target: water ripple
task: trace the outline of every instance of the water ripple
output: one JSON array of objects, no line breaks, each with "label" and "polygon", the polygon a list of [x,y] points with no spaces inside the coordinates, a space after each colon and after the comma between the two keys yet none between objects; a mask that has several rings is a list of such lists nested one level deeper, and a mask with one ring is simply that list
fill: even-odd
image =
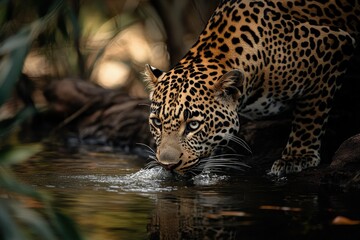
[{"label": "water ripple", "polygon": [[132,192],[145,193],[168,192],[176,190],[181,186],[187,185],[189,184],[197,186],[212,186],[223,182],[229,179],[229,176],[216,174],[209,171],[205,171],[195,176],[188,178],[178,175],[177,175],[165,170],[161,167],[156,167],[149,169],[141,169],[134,173],[119,176],[99,175],[85,175],[73,177],[79,179],[86,180],[95,184],[93,187],[105,189],[110,192]]}]

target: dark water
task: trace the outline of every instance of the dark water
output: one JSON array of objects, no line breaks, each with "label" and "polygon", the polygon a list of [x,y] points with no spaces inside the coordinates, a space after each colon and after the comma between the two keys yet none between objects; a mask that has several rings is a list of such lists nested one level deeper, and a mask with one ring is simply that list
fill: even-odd
[{"label": "dark water", "polygon": [[[230,176],[204,173],[193,179],[183,180],[175,179],[168,173],[158,168],[147,170],[142,169],[145,162],[133,157],[111,154],[93,154],[88,153],[64,155],[57,153],[43,153],[27,163],[16,168],[17,175],[24,181],[55,196],[55,204],[78,223],[85,236],[89,239],[360,239],[360,225],[350,220],[360,220],[360,195],[335,192],[298,185],[285,180],[275,181],[264,176],[252,177],[239,174]],[[345,217],[345,221],[335,224],[338,217]]]}]

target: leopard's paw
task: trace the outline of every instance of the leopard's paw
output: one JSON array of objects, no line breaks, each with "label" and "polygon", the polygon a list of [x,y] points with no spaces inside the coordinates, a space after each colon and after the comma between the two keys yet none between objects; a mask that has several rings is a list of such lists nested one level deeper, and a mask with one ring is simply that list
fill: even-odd
[{"label": "leopard's paw", "polygon": [[304,156],[302,157],[297,157],[282,159],[280,159],[274,162],[269,173],[271,175],[279,176],[279,177],[283,176],[287,174],[300,172],[306,168],[315,167],[320,163],[320,158],[316,156]]}]

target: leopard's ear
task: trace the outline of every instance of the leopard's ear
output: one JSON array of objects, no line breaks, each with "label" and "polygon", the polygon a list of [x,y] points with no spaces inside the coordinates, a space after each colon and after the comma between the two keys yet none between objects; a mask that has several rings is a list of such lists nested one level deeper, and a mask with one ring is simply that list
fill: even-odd
[{"label": "leopard's ear", "polygon": [[150,92],[152,92],[154,89],[158,81],[158,79],[164,72],[151,66],[148,64],[146,64],[145,67],[144,76],[145,74],[144,80]]},{"label": "leopard's ear", "polygon": [[235,69],[226,73],[217,80],[214,86],[216,92],[223,96],[231,96],[238,99],[240,92],[241,94],[242,90],[244,79],[244,74],[240,71],[236,69]]}]

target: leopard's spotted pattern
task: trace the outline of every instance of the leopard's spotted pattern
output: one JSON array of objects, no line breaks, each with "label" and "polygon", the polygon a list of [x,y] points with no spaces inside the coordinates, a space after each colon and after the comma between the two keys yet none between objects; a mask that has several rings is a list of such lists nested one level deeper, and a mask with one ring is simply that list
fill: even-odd
[{"label": "leopard's spotted pattern", "polygon": [[167,73],[147,65],[146,73],[151,92],[151,100],[150,127],[157,146],[156,157],[157,161],[166,168],[182,173],[196,166],[200,161],[216,154],[216,149],[220,146],[226,146],[234,137],[239,130],[239,114],[255,119],[279,113],[288,108],[293,109],[293,120],[290,136],[279,160],[275,161],[270,172],[276,175],[295,172],[318,165],[320,161],[319,151],[322,137],[335,92],[341,87],[340,76],[345,72],[354,50],[360,13],[359,2],[352,0],[324,0],[320,1],[304,0],[266,0],[262,1],[239,0],[235,1],[221,1],[198,40],[181,61]]}]

